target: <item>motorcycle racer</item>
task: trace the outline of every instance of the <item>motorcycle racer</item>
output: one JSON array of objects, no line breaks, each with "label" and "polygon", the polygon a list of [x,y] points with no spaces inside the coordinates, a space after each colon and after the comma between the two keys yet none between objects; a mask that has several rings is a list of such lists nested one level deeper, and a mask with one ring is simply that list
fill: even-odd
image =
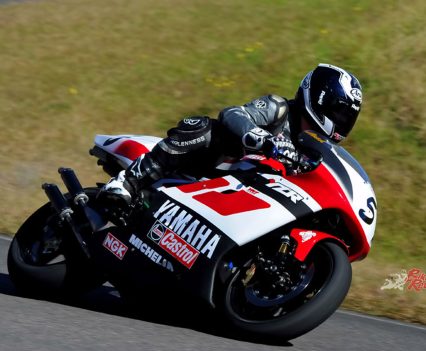
[{"label": "motorcycle racer", "polygon": [[201,169],[214,166],[222,155],[240,157],[245,153],[261,153],[268,157],[278,158],[291,168],[292,164],[299,164],[304,156],[298,150],[297,137],[300,132],[306,130],[313,130],[338,143],[347,137],[354,125],[361,110],[362,98],[361,85],[356,77],[343,69],[333,65],[321,63],[304,77],[297,91],[295,98],[291,100],[273,94],[260,97],[240,106],[227,107],[220,112],[217,120],[204,116],[194,116],[182,119],[176,127],[168,130],[167,137],[160,141],[150,152],[139,157],[124,171],[120,172],[118,176],[111,179],[100,192],[107,196],[118,197],[129,203],[145,187],[176,170],[194,167]]}]

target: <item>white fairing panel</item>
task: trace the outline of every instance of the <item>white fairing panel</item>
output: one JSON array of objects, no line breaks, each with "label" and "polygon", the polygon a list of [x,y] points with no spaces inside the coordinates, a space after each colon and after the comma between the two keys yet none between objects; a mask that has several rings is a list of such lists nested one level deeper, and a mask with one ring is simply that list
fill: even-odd
[{"label": "white fairing panel", "polygon": [[137,135],[96,135],[95,140],[95,145],[113,155],[118,159],[121,166],[125,169],[134,161],[126,157],[115,152],[120,145],[122,143],[126,141],[131,140],[145,147],[150,151],[162,138],[157,137],[153,136]]},{"label": "white fairing panel", "polygon": [[364,230],[364,234],[370,246],[375,232],[377,217],[377,200],[371,183],[362,178],[359,173],[354,170],[345,160],[339,157],[340,160],[345,167],[348,173],[352,183],[353,189],[352,201],[351,204],[358,220]]},{"label": "white fairing panel", "polygon": [[[229,182],[229,185],[218,187],[213,189],[207,188],[188,193],[186,193],[175,187],[159,189],[172,198],[195,211],[201,216],[205,218],[239,245],[243,245],[269,232],[295,220],[295,216],[281,204],[271,197],[244,185],[238,180],[231,176],[226,176],[222,178]],[[241,192],[245,192],[267,204],[267,207],[254,209],[237,213],[228,214],[224,215],[219,213],[214,209],[207,205],[195,199],[199,195],[213,191],[215,192],[222,193],[227,190],[231,190]],[[300,193],[306,194],[313,211],[320,209],[319,205],[301,189],[292,184]],[[268,177],[276,177],[282,180],[280,176],[272,176],[268,175]]]}]

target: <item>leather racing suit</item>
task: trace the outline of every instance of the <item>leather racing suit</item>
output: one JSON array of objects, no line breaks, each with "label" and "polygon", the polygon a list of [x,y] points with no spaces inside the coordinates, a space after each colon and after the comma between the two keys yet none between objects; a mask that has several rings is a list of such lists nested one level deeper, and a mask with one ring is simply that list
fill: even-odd
[{"label": "leather racing suit", "polygon": [[180,121],[176,127],[169,130],[166,137],[157,144],[150,153],[135,160],[125,172],[126,179],[136,191],[171,172],[181,169],[199,170],[208,167],[214,167],[221,155],[240,157],[246,152],[266,152],[268,143],[273,146],[278,141],[289,159],[297,159],[298,155],[294,143],[295,137],[298,133],[299,127],[293,120],[291,110],[295,109],[294,103],[276,95],[263,96],[241,106],[233,106],[223,109],[219,114],[218,119],[212,119],[206,116],[195,116],[186,118]]}]

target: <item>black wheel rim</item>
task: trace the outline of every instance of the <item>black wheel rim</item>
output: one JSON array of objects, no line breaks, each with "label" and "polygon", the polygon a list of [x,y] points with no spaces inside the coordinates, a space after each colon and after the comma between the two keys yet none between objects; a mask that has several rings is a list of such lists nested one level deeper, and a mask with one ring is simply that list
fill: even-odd
[{"label": "black wheel rim", "polygon": [[[58,220],[54,214],[52,209],[47,206],[42,210],[45,215],[39,215],[40,220],[31,223],[31,228],[25,228],[25,234],[29,231],[31,235],[26,234],[22,235],[17,234],[17,238],[19,245],[22,260],[27,264],[35,266],[43,266],[55,264],[65,261],[63,246],[64,233],[66,229],[60,226]],[[47,217],[47,221],[41,221]]]},{"label": "black wheel rim", "polygon": [[226,296],[226,303],[228,306],[228,310],[234,317],[241,321],[258,323],[265,322],[280,318],[297,309],[302,305],[308,302],[320,293],[322,289],[330,279],[334,264],[332,256],[326,248],[320,245],[311,254],[308,258],[305,269],[299,269],[300,273],[300,277],[291,289],[282,292],[281,297],[279,291],[273,291],[268,295],[267,286],[263,292],[259,288],[264,283],[260,280],[256,280],[256,274],[253,278],[253,282],[246,286],[241,282],[246,268],[238,270],[232,278],[228,286]]}]

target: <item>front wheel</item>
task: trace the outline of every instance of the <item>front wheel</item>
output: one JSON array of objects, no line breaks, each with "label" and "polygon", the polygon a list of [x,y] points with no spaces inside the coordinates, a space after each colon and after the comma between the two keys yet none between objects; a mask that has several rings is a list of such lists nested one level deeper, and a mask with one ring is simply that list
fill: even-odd
[{"label": "front wheel", "polygon": [[224,305],[226,315],[230,322],[239,329],[252,335],[271,337],[276,339],[289,340],[306,333],[319,325],[335,312],[345,298],[351,283],[351,267],[347,255],[340,246],[332,242],[322,242],[317,245],[300,267],[289,267],[289,271],[285,273],[286,284],[272,284],[267,274],[257,271],[249,281],[244,281],[255,260],[250,260],[232,276],[225,288]]},{"label": "front wheel", "polygon": [[[47,203],[30,216],[19,229],[11,243],[8,254],[8,265],[9,275],[17,290],[26,295],[55,297],[84,292],[99,286],[104,282],[103,278],[97,271],[92,262],[85,257],[79,247],[74,241],[69,227],[65,224],[60,222],[52,206]],[[91,188],[85,190],[90,200],[94,199],[97,193],[97,189]],[[83,231],[88,229],[83,226],[79,229]]]}]

